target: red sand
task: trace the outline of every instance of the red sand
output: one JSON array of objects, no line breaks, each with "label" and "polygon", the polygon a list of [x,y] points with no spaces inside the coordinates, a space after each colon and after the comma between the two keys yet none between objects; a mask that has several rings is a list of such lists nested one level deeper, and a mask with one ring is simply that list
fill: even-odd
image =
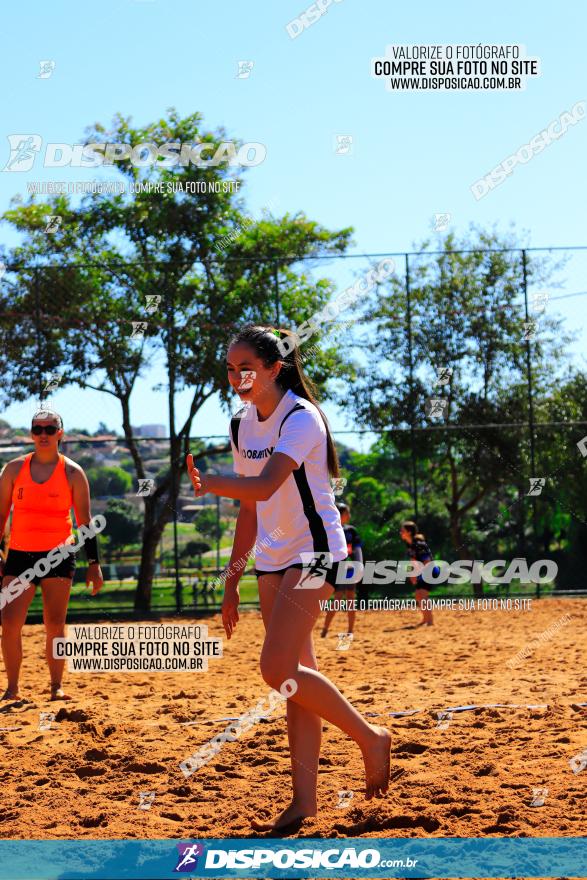
[{"label": "red sand", "polygon": [[[380,713],[418,708],[425,711],[410,717],[372,719],[393,731],[392,784],[387,799],[366,802],[362,794],[362,763],[359,749],[335,728],[326,723],[319,781],[319,817],[306,821],[297,837],[583,836],[587,834],[587,770],[574,774],[568,761],[587,748],[587,708],[577,705],[587,701],[586,642],[587,603],[581,600],[546,600],[534,602],[531,612],[442,612],[432,629],[404,629],[416,620],[415,613],[376,612],[357,614],[356,638],[349,652],[337,650],[336,633],[347,628],[344,615],[337,615],[328,640],[316,639],[319,665],[359,710]],[[264,633],[259,612],[244,612],[232,641],[224,641],[224,658],[210,662],[208,673],[66,674],[65,684],[75,699],[71,704],[48,703],[42,626],[25,626],[22,693],[34,703],[20,708],[2,703],[0,726],[20,728],[2,731],[0,834],[1,838],[175,838],[253,836],[248,819],[271,814],[287,805],[290,792],[289,763],[283,708],[232,743],[226,743],[213,761],[185,780],[178,764],[227,725],[210,719],[241,715],[269,692],[257,665]],[[499,703],[548,704],[548,709],[483,709],[455,714],[445,729],[438,728],[437,712],[451,705]],[[504,662],[567,613],[573,618],[513,671]],[[58,711],[52,730],[39,731],[39,711]],[[150,810],[139,809],[139,791],[156,793]],[[531,806],[534,788],[548,787],[544,806]],[[207,620],[210,635],[224,636],[219,615]],[[337,807],[341,790],[354,792],[348,806]],[[180,726],[196,719],[201,725]]]}]

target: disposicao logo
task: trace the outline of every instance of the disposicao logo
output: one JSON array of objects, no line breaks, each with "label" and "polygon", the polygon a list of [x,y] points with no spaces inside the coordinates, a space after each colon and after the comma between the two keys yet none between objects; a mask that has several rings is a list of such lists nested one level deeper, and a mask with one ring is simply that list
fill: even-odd
[{"label": "disposicao logo", "polygon": [[201,844],[181,843],[176,845],[179,853],[178,862],[174,869],[174,872],[185,873],[191,873],[197,868],[198,858],[204,853],[204,846]]}]

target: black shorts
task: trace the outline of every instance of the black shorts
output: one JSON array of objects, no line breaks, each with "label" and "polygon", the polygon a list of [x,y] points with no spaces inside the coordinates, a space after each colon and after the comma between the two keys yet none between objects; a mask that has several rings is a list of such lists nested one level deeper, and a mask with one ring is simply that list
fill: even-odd
[{"label": "black shorts", "polygon": [[[336,582],[339,562],[334,562],[332,567],[326,569],[325,578],[325,582],[338,589],[342,587],[342,585],[337,585]],[[257,577],[266,574],[277,574],[282,575],[290,569],[296,569],[303,570],[304,566],[300,563],[296,563],[279,570],[270,572],[268,571],[263,571],[255,568],[255,573]]]},{"label": "black shorts", "polygon": [[425,582],[421,577],[418,577],[417,583],[413,586],[415,590],[422,590],[430,592],[434,587],[436,585]]},{"label": "black shorts", "polygon": [[[34,568],[36,562],[47,557],[47,554],[51,551],[24,551],[9,549],[6,561],[4,567],[4,577],[10,576],[14,577],[18,577],[28,569]],[[70,553],[68,557],[52,568],[42,577],[35,575],[30,582],[38,586],[43,578],[62,578],[73,579],[76,565],[76,558],[75,553]]]}]

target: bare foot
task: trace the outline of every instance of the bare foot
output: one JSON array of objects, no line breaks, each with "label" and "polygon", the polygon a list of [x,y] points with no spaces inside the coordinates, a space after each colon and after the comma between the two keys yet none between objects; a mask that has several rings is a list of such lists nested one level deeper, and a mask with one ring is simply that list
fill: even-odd
[{"label": "bare foot", "polygon": [[373,739],[363,754],[366,777],[366,788],[365,792],[366,800],[370,800],[373,796],[380,797],[387,793],[390,773],[390,761],[391,733],[385,728],[372,725]]},{"label": "bare foot", "polygon": [[18,689],[12,689],[8,688],[5,692],[1,699],[2,701],[7,700],[20,700],[21,698],[20,693],[19,695]]},{"label": "bare foot", "polygon": [[51,686],[51,694],[50,701],[56,701],[58,700],[69,701],[73,698],[66,694],[63,690],[61,686]]},{"label": "bare foot", "polygon": [[251,826],[254,830],[265,832],[282,830],[297,823],[301,824],[304,819],[316,816],[317,812],[316,805],[312,808],[304,809],[293,801],[274,821],[267,821],[251,820]]}]

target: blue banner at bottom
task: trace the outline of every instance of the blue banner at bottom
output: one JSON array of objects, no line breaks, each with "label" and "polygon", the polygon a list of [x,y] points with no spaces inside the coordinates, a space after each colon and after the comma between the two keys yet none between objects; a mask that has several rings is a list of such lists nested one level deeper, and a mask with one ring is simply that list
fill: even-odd
[{"label": "blue banner at bottom", "polygon": [[179,877],[242,878],[395,878],[575,878],[587,876],[587,838],[486,838],[384,839],[380,838],[292,839],[253,839],[134,840],[40,841],[0,840],[0,880],[166,880]]}]

